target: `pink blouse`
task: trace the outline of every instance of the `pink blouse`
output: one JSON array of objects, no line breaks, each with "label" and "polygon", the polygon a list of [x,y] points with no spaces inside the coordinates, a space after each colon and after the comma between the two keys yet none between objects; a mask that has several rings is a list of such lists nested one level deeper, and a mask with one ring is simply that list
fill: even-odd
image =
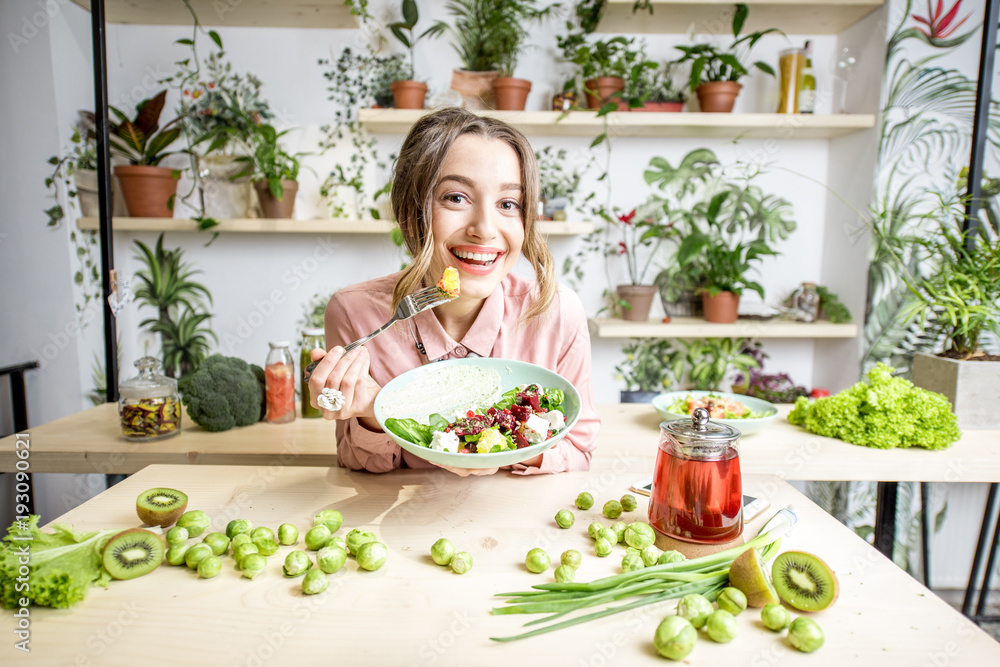
[{"label": "pink blouse", "polygon": [[[462,341],[456,342],[445,331],[432,311],[423,312],[406,322],[398,323],[368,343],[371,376],[381,386],[409,369],[433,361],[474,356],[513,359],[537,364],[559,373],[575,386],[581,397],[581,415],[573,429],[558,443],[543,454],[539,467],[512,466],[520,474],[535,474],[588,469],[600,422],[593,403],[591,379],[591,350],[588,326],[582,304],[574,293],[559,285],[548,312],[527,325],[518,322],[529,305],[535,281],[509,274],[491,296],[487,298],[478,317]],[[343,288],[332,296],[326,310],[326,347],[343,346],[373,331],[389,319],[392,292],[399,273]],[[433,465],[402,450],[384,433],[369,430],[355,419],[337,421],[337,455],[339,466],[385,473],[399,467],[426,468]]]}]

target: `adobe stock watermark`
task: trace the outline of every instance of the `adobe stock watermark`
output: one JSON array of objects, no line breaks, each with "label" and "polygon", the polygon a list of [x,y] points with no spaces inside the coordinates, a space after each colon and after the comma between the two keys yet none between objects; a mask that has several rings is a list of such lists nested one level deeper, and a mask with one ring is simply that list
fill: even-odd
[{"label": "adobe stock watermark", "polygon": [[73,319],[58,330],[48,333],[46,337],[48,341],[42,345],[41,350],[32,349],[31,356],[40,362],[39,370],[44,370],[50,362],[54,360],[81,334],[88,324],[96,318],[98,313],[97,309],[92,305],[80,312],[79,320]]},{"label": "adobe stock watermark", "polygon": [[15,451],[17,458],[15,465],[15,528],[10,536],[9,557],[17,556],[17,567],[14,587],[15,617],[15,649],[30,653],[31,629],[30,594],[31,596],[30,570],[32,534],[28,530],[30,518],[28,504],[31,496],[30,459],[30,433],[18,433],[15,438]]},{"label": "adobe stock watermark", "polygon": [[410,663],[409,667],[417,667],[421,665],[432,665],[438,662],[472,626],[472,622],[469,616],[469,612],[467,609],[460,612],[455,611],[447,627],[435,636],[425,641],[417,651],[420,661]]},{"label": "adobe stock watermark", "polygon": [[25,46],[44,29],[48,27],[54,17],[60,13],[63,7],[72,4],[71,0],[36,0],[35,4],[39,9],[29,16],[22,16],[18,32],[8,31],[7,36],[8,41],[15,54],[19,53],[20,49]]}]

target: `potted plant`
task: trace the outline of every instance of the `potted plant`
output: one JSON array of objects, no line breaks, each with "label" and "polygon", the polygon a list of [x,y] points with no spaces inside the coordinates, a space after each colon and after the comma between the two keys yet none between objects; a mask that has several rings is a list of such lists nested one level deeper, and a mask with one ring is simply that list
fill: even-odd
[{"label": "potted plant", "polygon": [[686,371],[686,385],[693,390],[724,391],[727,378],[732,379],[734,375],[747,375],[752,368],[759,367],[759,362],[748,350],[748,343],[746,339],[732,338],[705,338],[707,339],[684,340],[679,341],[684,350],[684,367]]},{"label": "potted plant", "polygon": [[751,180],[761,172],[755,170],[746,177],[728,177],[712,151],[699,149],[688,154],[676,169],[662,158],[653,158],[644,175],[647,182],[659,189],[648,205],[661,208],[679,241],[673,262],[684,269],[702,297],[706,321],[731,323],[736,321],[739,297],[744,289],[756,290],[763,298],[763,286],[747,277],[751,266],[764,257],[778,254],[770,245],[787,237],[796,227],[790,216],[790,204],[784,199],[763,193]]},{"label": "potted plant", "polygon": [[402,0],[401,6],[402,20],[389,24],[389,28],[392,33],[409,52],[410,58],[408,76],[394,80],[391,85],[395,107],[401,109],[423,109],[428,88],[426,83],[414,80],[415,72],[415,56],[414,52],[416,44],[425,37],[438,37],[445,29],[443,24],[437,23],[426,30],[418,36],[414,36],[414,30],[419,18],[418,6],[415,0]]},{"label": "potted plant", "polygon": [[673,224],[664,220],[659,210],[647,205],[623,214],[616,214],[612,219],[611,227],[617,229],[619,240],[616,246],[611,246],[606,251],[607,255],[620,255],[626,263],[629,282],[618,285],[616,289],[617,305],[621,311],[622,318],[631,321],[646,321],[657,290],[656,286],[646,282],[658,252],[664,241],[674,235]]},{"label": "potted plant", "polygon": [[684,89],[676,85],[672,76],[677,66],[676,62],[659,63],[655,61],[644,61],[632,67],[632,74],[627,81],[623,97],[627,100],[623,104],[629,111],[644,112],[682,112],[687,98]]},{"label": "potted plant", "polygon": [[640,49],[631,48],[635,41],[620,35],[607,40],[599,40],[592,43],[584,41],[575,46],[567,56],[579,69],[579,76],[583,81],[588,107],[592,109],[600,109],[603,105],[611,102],[616,93],[620,97],[625,88],[627,75],[635,64],[643,62]]},{"label": "potted plant", "polygon": [[724,50],[710,43],[675,47],[684,53],[677,63],[690,62],[691,66],[689,82],[690,89],[697,94],[701,110],[707,112],[731,112],[742,86],[738,81],[749,73],[750,69],[755,67],[772,76],[776,74],[769,64],[759,61],[748,66],[744,64],[753,46],[767,33],[782,31],[772,28],[740,36],[748,11],[747,5],[738,3],[733,15],[732,24],[733,42]]},{"label": "potted plant", "polygon": [[236,72],[224,54],[222,39],[214,30],[207,31],[215,47],[203,60],[199,57],[196,45],[201,28],[195,16],[192,38],[177,39],[175,43],[190,47],[190,55],[177,63],[179,71],[164,80],[180,93],[178,113],[188,145],[199,191],[198,205],[204,217],[223,219],[246,218],[251,204],[251,185],[248,177],[236,176],[244,169],[238,157],[245,156],[255,126],[273,117],[268,103],[261,95],[261,82],[255,75]]},{"label": "potted plant", "polygon": [[[386,57],[373,56],[370,61],[372,71],[371,94],[375,105],[382,108],[422,109],[426,95],[426,85],[421,82],[413,81],[413,70],[407,62],[403,54],[393,54]],[[408,86],[397,86],[398,83],[417,83],[424,88]]]},{"label": "potted plant", "polygon": [[900,272],[914,302],[903,316],[909,321],[918,316],[932,339],[940,341],[940,351],[935,354],[916,352],[913,359],[912,381],[915,385],[946,395],[952,404],[960,428],[1000,428],[1000,413],[997,409],[996,397],[1000,396],[1000,355],[987,355],[982,346],[987,335],[1000,336],[1000,237],[986,225],[966,230],[961,229],[962,215],[939,223],[939,234],[914,237],[912,241],[916,262],[928,262],[934,269],[924,277],[914,277],[902,262]]},{"label": "potted plant", "polygon": [[549,145],[540,150],[535,152],[539,170],[540,199],[543,203],[542,217],[549,220],[562,221],[567,220],[566,209],[574,203],[574,199],[582,178],[591,164],[585,163],[583,169],[575,166],[579,162],[569,160],[566,149],[555,149]]},{"label": "potted plant", "polygon": [[447,10],[454,18],[454,26],[439,21],[433,29],[439,31],[449,30],[455,38],[454,47],[462,60],[463,68],[454,70],[451,87],[463,96],[463,107],[477,110],[495,108],[493,82],[500,74],[506,56],[509,64],[511,45],[523,42],[527,24],[541,20],[550,14],[553,7],[538,8],[536,0],[449,0]]},{"label": "potted plant", "polygon": [[251,163],[252,177],[265,218],[289,219],[293,217],[295,198],[298,188],[297,181],[302,153],[289,154],[280,146],[279,139],[290,131],[278,132],[269,124],[261,124],[255,128],[251,141],[252,157],[241,159]]},{"label": "potted plant", "polygon": [[166,90],[136,105],[136,118],[132,120],[115,107],[110,107],[111,112],[119,121],[110,128],[111,143],[118,153],[127,159],[130,164],[116,166],[114,171],[119,180],[130,216],[135,217],[169,218],[173,216],[173,201],[176,194],[180,171],[158,166],[163,159],[174,153],[167,150],[180,135],[182,129],[178,126],[170,127],[181,119],[176,118],[162,128],[158,125],[160,114],[165,103]]},{"label": "potted plant", "polygon": [[675,346],[674,341],[667,339],[632,339],[621,348],[626,360],[615,367],[619,379],[624,380],[627,388],[620,391],[620,402],[626,403],[649,402],[657,395],[678,385],[684,371],[685,359],[683,352]]}]

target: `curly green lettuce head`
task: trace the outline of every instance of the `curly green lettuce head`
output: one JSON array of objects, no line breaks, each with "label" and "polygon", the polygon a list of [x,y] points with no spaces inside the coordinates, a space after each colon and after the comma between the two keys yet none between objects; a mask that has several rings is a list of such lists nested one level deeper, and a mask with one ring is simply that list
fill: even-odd
[{"label": "curly green lettuce head", "polygon": [[892,375],[893,369],[884,363],[879,363],[867,373],[868,382],[860,382],[832,396],[811,401],[803,397],[799,398],[788,417],[790,423],[800,425],[817,434],[840,439],[853,444],[884,449],[916,446],[934,450],[948,448],[961,437],[951,405],[945,396],[916,387],[909,381]]}]

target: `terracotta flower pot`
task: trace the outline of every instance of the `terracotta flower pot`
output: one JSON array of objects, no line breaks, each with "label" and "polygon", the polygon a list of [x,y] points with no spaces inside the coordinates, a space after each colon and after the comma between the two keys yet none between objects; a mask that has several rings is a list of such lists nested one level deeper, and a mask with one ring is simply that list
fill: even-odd
[{"label": "terracotta flower pot", "polygon": [[410,80],[395,81],[390,86],[393,96],[394,104],[397,109],[423,109],[428,88],[426,84],[422,82]]},{"label": "terracotta flower pot", "polygon": [[257,192],[264,218],[273,219],[289,219],[293,217],[295,199],[298,188],[297,181],[283,180],[283,196],[281,200],[276,199],[270,191],[267,179],[262,179],[255,182],[254,186]]},{"label": "terracotta flower pot", "polygon": [[173,218],[171,207],[172,201],[176,195],[180,173],[170,168],[153,166],[120,165],[115,167],[115,173],[121,186],[129,216],[134,217],[163,218]]},{"label": "terracotta flower pot", "polygon": [[[625,80],[619,77],[600,77],[585,81],[586,95],[589,109],[598,109],[616,92],[624,91],[625,87]],[[590,91],[597,91],[597,95],[592,94]]]},{"label": "terracotta flower pot", "polygon": [[471,110],[484,110],[494,108],[495,103],[493,89],[493,82],[499,75],[498,71],[477,72],[459,69],[454,69],[451,85],[451,89],[458,91],[462,96],[463,100],[462,107]]},{"label": "terracotta flower pot", "polygon": [[698,97],[701,111],[706,112],[716,112],[727,113],[732,111],[737,96],[743,87],[740,83],[729,81],[722,82],[706,82],[698,86],[695,91]]},{"label": "terracotta flower pot", "polygon": [[655,285],[618,285],[617,290],[618,298],[629,303],[631,308],[622,308],[622,318],[629,321],[646,321],[649,317],[649,312],[654,298],[658,292]]},{"label": "terracotta flower pot", "polygon": [[509,77],[499,77],[493,81],[493,89],[495,94],[497,110],[512,111],[523,111],[525,107],[527,98],[532,86],[531,80]]},{"label": "terracotta flower pot", "polygon": [[710,296],[708,292],[702,292],[702,299],[704,311],[704,319],[709,322],[730,324],[736,322],[738,315],[739,295],[727,291],[721,292],[714,296]]}]

